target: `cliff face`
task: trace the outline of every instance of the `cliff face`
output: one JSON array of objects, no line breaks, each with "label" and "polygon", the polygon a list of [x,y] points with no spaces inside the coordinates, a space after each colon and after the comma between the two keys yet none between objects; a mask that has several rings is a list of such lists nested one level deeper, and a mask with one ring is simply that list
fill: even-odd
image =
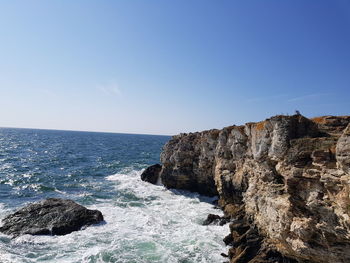
[{"label": "cliff face", "polygon": [[175,136],[165,146],[161,156],[162,168],[160,175],[162,182],[166,187],[184,189],[208,195],[220,195],[219,205],[235,220],[230,224],[231,233],[225,239],[232,247],[229,252],[230,262],[350,262],[350,116],[340,117],[330,116],[308,119],[300,115],[293,116],[276,116],[258,123],[248,123],[243,126],[233,126],[218,130],[212,130]]}]

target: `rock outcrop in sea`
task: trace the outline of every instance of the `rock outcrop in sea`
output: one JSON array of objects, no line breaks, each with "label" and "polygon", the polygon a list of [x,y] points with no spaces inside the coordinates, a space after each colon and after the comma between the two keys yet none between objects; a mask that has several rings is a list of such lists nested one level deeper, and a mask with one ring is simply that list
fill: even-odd
[{"label": "rock outcrop in sea", "polygon": [[327,263],[350,262],[350,116],[327,116],[309,119],[298,114],[291,116],[276,116],[258,123],[248,123],[242,126],[232,126],[219,130],[211,130],[174,136],[164,147],[161,157],[162,167],[159,175],[162,182],[166,187],[195,191],[205,195],[219,195],[219,205],[231,219],[229,235],[223,240],[230,246],[228,255],[231,262],[294,262]]},{"label": "rock outcrop in sea", "polygon": [[141,179],[144,181],[154,184],[156,184],[159,178],[160,170],[161,172],[162,166],[159,164],[155,164],[151,166],[150,166],[144,170],[141,176]]},{"label": "rock outcrop in sea", "polygon": [[3,225],[0,228],[0,232],[10,235],[17,236],[26,234],[37,235],[64,235],[79,230],[84,226],[96,224],[104,220],[101,212],[97,210],[90,210],[78,204],[71,200],[60,199],[56,198],[50,198],[42,201],[30,204],[9,215],[2,220]]}]

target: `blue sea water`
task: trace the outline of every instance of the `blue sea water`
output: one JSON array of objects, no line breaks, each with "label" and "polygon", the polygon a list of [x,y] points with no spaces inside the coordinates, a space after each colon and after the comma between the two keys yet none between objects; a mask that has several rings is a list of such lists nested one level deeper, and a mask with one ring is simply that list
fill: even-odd
[{"label": "blue sea water", "polygon": [[10,213],[30,202],[50,197],[58,197],[71,199],[91,209],[98,209],[104,214],[105,224],[91,226],[64,236],[34,236],[26,235],[14,238],[0,234],[0,263],[33,262],[144,262],[179,262],[183,263],[198,262],[222,262],[221,253],[226,251],[222,239],[228,231],[227,226],[201,226],[208,213],[221,213],[210,204],[209,198],[193,193],[166,189],[162,186],[151,185],[140,180],[141,171],[149,165],[159,162],[159,157],[162,146],[171,138],[166,136],[140,135],[86,132],[44,130],[0,128],[0,220]]}]

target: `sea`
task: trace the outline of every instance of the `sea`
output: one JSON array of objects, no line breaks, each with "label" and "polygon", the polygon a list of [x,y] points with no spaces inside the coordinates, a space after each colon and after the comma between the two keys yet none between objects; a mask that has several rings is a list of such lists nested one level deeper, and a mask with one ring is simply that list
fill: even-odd
[{"label": "sea", "polygon": [[37,236],[25,235],[14,238],[0,233],[0,263],[65,262],[118,262],[122,263],[163,262],[176,263],[223,262],[224,258],[220,254],[227,251],[222,239],[229,232],[228,226],[202,225],[208,214],[222,214],[212,204],[213,199],[199,194],[166,188],[161,185],[154,185],[141,181],[140,175],[147,166],[158,163],[161,150],[170,137],[164,136],[48,130],[28,129],[0,128],[0,219],[29,203],[52,197],[71,199],[88,208],[100,210],[104,216],[105,221],[100,224],[88,227],[64,236]]}]

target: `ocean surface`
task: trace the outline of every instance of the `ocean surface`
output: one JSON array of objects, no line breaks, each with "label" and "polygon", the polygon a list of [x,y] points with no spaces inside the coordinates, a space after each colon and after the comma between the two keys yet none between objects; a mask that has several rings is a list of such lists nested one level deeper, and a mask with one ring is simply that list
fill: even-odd
[{"label": "ocean surface", "polygon": [[211,203],[212,199],[193,193],[166,189],[162,186],[155,186],[140,180],[141,171],[149,165],[159,162],[159,157],[162,146],[171,138],[166,136],[140,135],[46,130],[0,128],[0,220],[10,213],[30,202],[50,197],[69,198],[91,209],[98,209],[104,214],[105,223],[87,228],[64,236],[34,236],[26,235],[15,238],[0,234],[0,263],[51,262],[118,262],[122,263],[163,262],[176,263],[221,262],[225,260],[219,254],[227,251],[222,239],[228,232],[228,226],[203,226],[202,223],[209,213],[221,214],[220,210],[215,209]]}]

